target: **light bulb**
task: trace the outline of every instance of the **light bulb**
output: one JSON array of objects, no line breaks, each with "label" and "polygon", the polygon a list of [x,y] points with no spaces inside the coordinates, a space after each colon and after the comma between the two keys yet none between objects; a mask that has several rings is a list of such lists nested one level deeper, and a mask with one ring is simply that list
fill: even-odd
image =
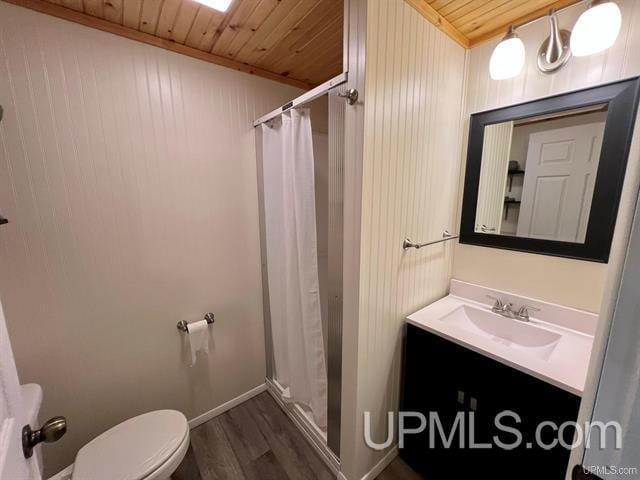
[{"label": "light bulb", "polygon": [[521,72],[525,62],[525,48],[523,42],[517,35],[514,28],[510,27],[509,31],[502,41],[497,45],[492,54],[490,61],[490,75],[493,80],[502,80],[512,78],[516,76]]},{"label": "light bulb", "polygon": [[224,12],[227,10],[232,1],[233,0],[194,0],[201,4],[219,11]]},{"label": "light bulb", "polygon": [[594,2],[591,7],[581,14],[573,30],[571,36],[571,48],[573,56],[586,56],[601,52],[611,47],[615,42],[619,34],[621,28],[622,18],[620,10],[617,4],[611,1],[604,2]]}]

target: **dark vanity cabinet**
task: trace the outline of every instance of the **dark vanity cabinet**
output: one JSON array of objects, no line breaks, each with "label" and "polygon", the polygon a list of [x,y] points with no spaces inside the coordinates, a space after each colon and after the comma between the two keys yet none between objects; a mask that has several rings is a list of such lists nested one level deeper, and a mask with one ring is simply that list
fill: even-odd
[{"label": "dark vanity cabinet", "polygon": [[[558,444],[554,448],[538,447],[536,440],[536,427],[543,422],[552,422],[559,426],[565,422],[576,420],[580,401],[579,397],[415,326],[407,325],[404,357],[402,393],[400,411],[405,412],[420,412],[427,418],[427,427],[421,434],[406,434],[400,456],[415,470],[423,474],[428,480],[474,478],[563,480],[568,463],[570,451]],[[439,419],[444,435],[448,437],[460,411],[464,414],[451,444],[447,449],[443,444],[434,415]],[[540,429],[542,442],[548,447],[560,436],[551,426]],[[494,425],[496,415],[506,411],[513,412],[519,416],[521,424],[511,415],[501,418],[502,431]],[[406,416],[404,422],[407,429],[419,427],[420,419],[415,416]],[[564,429],[564,438],[569,445],[573,441],[574,430],[572,426]],[[505,428],[521,431],[522,441],[518,447],[513,448],[517,438],[514,432]],[[501,449],[493,439],[496,435],[512,449]],[[472,448],[472,441],[476,445],[490,443],[492,448]]]}]

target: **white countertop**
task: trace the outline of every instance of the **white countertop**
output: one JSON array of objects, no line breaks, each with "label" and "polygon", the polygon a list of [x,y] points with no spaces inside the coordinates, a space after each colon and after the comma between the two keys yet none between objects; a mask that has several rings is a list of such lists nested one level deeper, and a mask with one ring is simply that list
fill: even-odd
[{"label": "white countertop", "polygon": [[[574,394],[581,396],[583,392],[593,343],[593,336],[582,332],[564,327],[548,320],[544,321],[532,315],[531,322],[523,324],[530,328],[539,328],[559,334],[560,338],[548,358],[544,360],[477,335],[441,319],[457,309],[466,305],[491,313],[491,307],[484,303],[454,295],[450,295],[406,317],[409,323],[507,365]],[[583,313],[588,320],[594,314],[567,309],[569,314]],[[464,289],[452,288],[453,292],[476,287],[481,289],[485,287],[464,284]],[[517,322],[518,320],[500,317],[504,322]],[[554,306],[560,316],[564,307]],[[537,305],[544,306],[544,302],[537,301]],[[491,294],[501,294],[492,289]],[[530,300],[523,297],[523,303]]]}]

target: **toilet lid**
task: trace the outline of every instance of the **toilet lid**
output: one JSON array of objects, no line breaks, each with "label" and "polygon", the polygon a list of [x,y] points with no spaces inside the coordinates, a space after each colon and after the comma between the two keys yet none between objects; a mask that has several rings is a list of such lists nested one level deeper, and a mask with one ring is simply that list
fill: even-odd
[{"label": "toilet lid", "polygon": [[188,433],[188,426],[186,418],[182,413],[172,410],[162,410],[148,413],[132,418],[108,430],[81,448],[76,457],[71,480],[142,480],[165,463],[178,448]]}]

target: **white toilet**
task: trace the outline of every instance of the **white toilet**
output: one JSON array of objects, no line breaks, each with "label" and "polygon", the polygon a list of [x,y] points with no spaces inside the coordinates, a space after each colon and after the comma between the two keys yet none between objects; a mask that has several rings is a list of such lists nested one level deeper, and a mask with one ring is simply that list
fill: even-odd
[{"label": "white toilet", "polygon": [[[183,460],[189,447],[189,429],[187,420],[182,413],[174,410],[160,410],[143,414],[125,421],[101,434],[79,450],[76,456],[74,465],[53,478],[73,480],[168,480]],[[38,424],[37,416],[42,399],[42,390],[37,384],[22,385],[22,395],[33,427]],[[35,452],[38,462],[42,465],[40,446],[36,446]]]},{"label": "white toilet", "polygon": [[106,431],[80,449],[76,456],[70,480],[167,480],[176,470],[185,456],[189,445],[189,430],[187,420],[183,414],[174,410],[160,410],[147,413],[130,419]]}]

